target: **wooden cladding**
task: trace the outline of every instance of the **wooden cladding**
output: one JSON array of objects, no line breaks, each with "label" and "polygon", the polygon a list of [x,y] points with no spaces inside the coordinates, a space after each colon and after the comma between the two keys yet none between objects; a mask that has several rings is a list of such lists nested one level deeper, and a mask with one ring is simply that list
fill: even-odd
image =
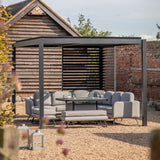
[{"label": "wooden cladding", "polygon": [[[12,43],[15,43],[15,41],[31,38],[43,36],[69,36],[71,35],[67,32],[52,19],[47,15],[27,15],[25,16],[10,27],[8,33],[8,37],[10,37]],[[32,95],[35,91],[39,90],[39,50],[40,49],[32,47],[34,48],[17,48],[16,51],[16,70],[19,75],[22,85],[22,90],[17,93],[22,94],[30,94]],[[45,47],[44,50],[44,89],[48,91],[61,90],[62,88],[62,48],[60,47]]]},{"label": "wooden cladding", "polygon": [[63,48],[63,89],[65,90],[84,89],[92,90],[93,89],[99,89],[100,85],[100,80],[99,82],[100,77],[99,72],[99,55],[100,49],[98,48]]},{"label": "wooden cladding", "polygon": [[[59,47],[44,47],[44,90],[51,92],[57,90],[64,90],[85,89],[89,90],[98,89],[113,90],[114,82],[114,54],[113,48],[89,48],[83,47],[79,48]],[[43,36],[72,36],[61,27],[47,15],[40,15],[42,16],[34,15],[26,15],[21,19],[9,28],[8,34],[14,44],[18,40]],[[16,48],[16,70],[19,75],[22,85],[22,90],[17,93],[24,94],[32,94],[39,89],[39,48]]]},{"label": "wooden cladding", "polygon": [[[22,85],[22,89],[21,93],[30,93],[34,92],[39,89],[39,50],[34,48],[17,48],[16,63],[16,70],[19,75]],[[52,47],[54,48],[45,48],[44,51],[44,89],[47,91],[61,90],[62,88],[62,62],[62,48],[60,47],[56,47],[58,48]]]}]

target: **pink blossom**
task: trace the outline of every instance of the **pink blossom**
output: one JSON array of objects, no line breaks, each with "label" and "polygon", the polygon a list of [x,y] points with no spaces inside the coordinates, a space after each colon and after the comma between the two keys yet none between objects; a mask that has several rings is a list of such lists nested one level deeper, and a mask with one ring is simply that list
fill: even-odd
[{"label": "pink blossom", "polygon": [[12,71],[11,76],[11,81],[13,84],[16,90],[21,90],[21,83],[18,77],[18,76],[15,71]]},{"label": "pink blossom", "polygon": [[69,150],[67,147],[63,148],[62,154],[63,152],[64,156],[67,156],[69,154],[70,150],[70,148]]},{"label": "pink blossom", "polygon": [[49,124],[49,119],[47,117],[44,117],[43,116],[42,121],[45,125]]},{"label": "pink blossom", "polygon": [[0,20],[0,30],[4,30],[6,27],[5,23],[3,22],[5,21]]},{"label": "pink blossom", "polygon": [[57,130],[57,133],[60,134],[64,135],[66,132],[64,126],[65,125],[61,125]]},{"label": "pink blossom", "polygon": [[2,72],[7,72],[11,70],[12,68],[12,66],[8,63],[10,62],[7,62],[3,65],[1,73]]},{"label": "pink blossom", "polygon": [[11,90],[8,88],[7,88],[3,91],[2,100],[6,100],[5,99],[10,97],[11,95]]},{"label": "pink blossom", "polygon": [[57,145],[62,145],[64,143],[63,139],[58,139],[56,142]]}]

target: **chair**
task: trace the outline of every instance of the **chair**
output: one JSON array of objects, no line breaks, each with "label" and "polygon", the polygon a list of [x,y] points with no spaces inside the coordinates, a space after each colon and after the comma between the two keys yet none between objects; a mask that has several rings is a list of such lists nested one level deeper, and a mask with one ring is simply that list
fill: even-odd
[{"label": "chair", "polygon": [[[38,91],[34,93],[33,99],[26,99],[25,104],[26,114],[28,114],[29,115],[28,120],[31,116],[33,118],[32,121],[34,121],[34,118],[39,118],[39,93]],[[50,119],[56,119],[56,111],[55,107],[51,105],[51,97],[49,92],[45,91],[44,92],[44,117],[46,117]]]}]

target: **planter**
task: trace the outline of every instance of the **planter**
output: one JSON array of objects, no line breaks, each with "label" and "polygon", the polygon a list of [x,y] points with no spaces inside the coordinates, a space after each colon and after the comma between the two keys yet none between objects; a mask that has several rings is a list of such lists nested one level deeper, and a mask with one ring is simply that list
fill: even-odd
[{"label": "planter", "polygon": [[0,160],[17,160],[18,158],[18,153],[19,147],[18,145],[19,141],[19,137],[18,130],[16,128],[12,127],[0,127]]}]

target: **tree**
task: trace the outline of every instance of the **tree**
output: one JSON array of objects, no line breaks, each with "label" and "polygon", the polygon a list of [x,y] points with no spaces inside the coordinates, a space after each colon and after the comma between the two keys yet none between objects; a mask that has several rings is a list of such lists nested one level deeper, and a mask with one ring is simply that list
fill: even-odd
[{"label": "tree", "polygon": [[[74,25],[74,27],[82,36],[93,37],[99,36],[100,37],[107,37],[111,35],[111,32],[107,31],[102,31],[98,32],[96,28],[95,29],[91,22],[89,18],[86,20],[84,15],[82,14],[80,14],[79,17],[78,21],[79,23],[78,25]],[[70,21],[69,18],[68,21]]]},{"label": "tree", "polygon": [[[156,51],[157,49],[157,52],[160,48],[160,44],[157,44],[155,48]],[[160,32],[158,32],[156,36],[157,40],[160,39]],[[160,53],[158,53],[154,56],[157,58],[159,58],[160,57]],[[157,23],[157,27],[160,31],[160,27]]]},{"label": "tree", "polygon": [[[160,32],[158,32],[156,37],[158,38],[156,39],[160,39]],[[160,27],[157,23],[157,27],[160,31]]]}]

